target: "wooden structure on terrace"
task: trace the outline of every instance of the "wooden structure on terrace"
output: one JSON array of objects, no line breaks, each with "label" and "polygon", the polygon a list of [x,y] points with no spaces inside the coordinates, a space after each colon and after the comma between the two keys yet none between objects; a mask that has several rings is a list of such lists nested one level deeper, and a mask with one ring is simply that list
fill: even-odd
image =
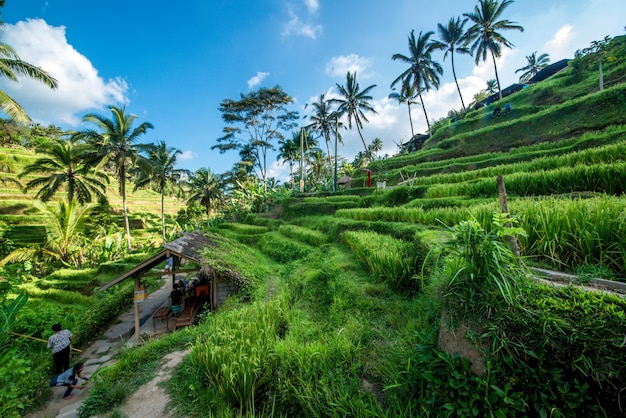
[{"label": "wooden structure on terrace", "polygon": [[[161,250],[110,282],[100,287],[99,291],[104,291],[130,278],[134,279],[135,294],[134,298],[135,306],[135,339],[139,338],[139,305],[147,296],[143,278],[153,276],[171,276],[171,289],[178,278],[187,277],[195,272],[203,279],[195,286],[194,293],[188,302],[188,313],[182,314],[174,321],[174,329],[178,326],[191,325],[200,307],[199,300],[204,301],[204,305],[212,311],[220,307],[230,295],[238,292],[243,279],[238,273],[222,269],[218,274],[205,258],[204,254],[206,249],[218,245],[207,235],[198,231],[186,233],[178,239],[163,245]],[[155,269],[171,257],[173,262],[171,270]],[[194,264],[194,268],[183,268],[189,264]]]}]

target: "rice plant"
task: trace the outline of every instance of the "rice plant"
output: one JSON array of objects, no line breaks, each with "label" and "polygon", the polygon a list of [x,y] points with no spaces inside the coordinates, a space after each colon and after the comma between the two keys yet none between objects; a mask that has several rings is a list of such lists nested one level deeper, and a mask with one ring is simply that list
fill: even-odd
[{"label": "rice plant", "polygon": [[257,304],[230,311],[222,315],[210,318],[211,324],[211,331],[205,335],[200,335],[191,348],[189,356],[192,363],[204,376],[208,384],[212,387],[234,408],[244,411],[253,411],[255,398],[260,396],[264,387],[272,377],[274,357],[273,351],[284,323],[282,308],[278,302],[263,305]]},{"label": "rice plant", "polygon": [[325,244],[329,242],[329,238],[322,232],[298,226],[294,225],[281,225],[279,228],[279,232],[289,238],[295,239],[297,240],[313,246],[317,246]]},{"label": "rice plant", "polygon": [[399,289],[405,289],[409,287],[412,276],[416,273],[416,258],[414,253],[412,244],[389,236],[372,232],[358,231],[347,231],[342,235],[342,239],[368,268],[368,270],[389,284],[392,288]]}]

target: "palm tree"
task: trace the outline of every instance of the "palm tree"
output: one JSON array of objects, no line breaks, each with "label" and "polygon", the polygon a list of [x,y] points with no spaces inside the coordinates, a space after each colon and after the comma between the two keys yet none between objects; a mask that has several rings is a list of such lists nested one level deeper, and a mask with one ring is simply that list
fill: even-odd
[{"label": "palm tree", "polygon": [[377,156],[378,152],[382,151],[383,147],[383,143],[381,139],[376,137],[368,147],[368,151],[371,157],[371,159],[375,159]]},{"label": "palm tree", "polygon": [[284,165],[285,161],[289,164],[290,176],[292,184],[294,182],[293,167],[295,162],[298,158],[299,152],[298,145],[294,139],[284,138],[279,141],[279,152],[277,156],[277,160],[282,160]]},{"label": "palm tree", "polygon": [[93,164],[95,153],[93,146],[82,143],[74,143],[70,141],[56,140],[45,146],[40,148],[39,152],[47,155],[26,166],[18,176],[20,178],[35,173],[44,175],[28,182],[24,187],[24,192],[34,188],[40,188],[35,197],[45,202],[53,198],[63,187],[67,194],[69,204],[75,200],[82,205],[92,201],[94,194],[96,198],[106,198],[106,186],[109,182],[109,178],[105,172],[93,169]]},{"label": "palm tree", "polygon": [[474,23],[468,30],[467,35],[467,44],[473,43],[470,48],[475,58],[475,63],[478,64],[480,60],[486,61],[488,53],[491,55],[498,87],[499,97],[502,100],[502,93],[495,59],[501,56],[502,45],[511,49],[514,45],[499,33],[504,30],[515,30],[524,31],[523,27],[517,24],[508,20],[499,20],[504,11],[509,5],[513,3],[513,0],[504,0],[500,3],[496,0],[479,0],[479,4],[475,6],[474,11],[470,13],[463,14]]},{"label": "palm tree", "polygon": [[537,50],[530,55],[526,57],[527,61],[527,65],[516,70],[515,73],[522,72],[525,72],[520,76],[519,80],[522,84],[526,82],[537,74],[542,69],[549,65],[550,61],[549,54],[545,53],[537,56]]},{"label": "palm tree", "polygon": [[491,79],[489,80],[488,80],[486,84],[487,84],[485,91],[490,95],[494,94],[498,92],[498,87],[497,80],[495,79]]},{"label": "palm tree", "polygon": [[399,104],[407,103],[408,108],[408,112],[411,130],[411,138],[415,136],[411,113],[411,104],[416,103],[415,99],[418,97],[417,92],[413,85],[410,83],[408,78],[402,79],[402,86],[399,92],[393,92],[389,94],[389,98],[397,100]]},{"label": "palm tree", "polygon": [[330,137],[331,131],[334,127],[333,113],[330,108],[330,101],[325,99],[325,94],[321,94],[318,101],[313,103],[314,112],[310,117],[312,122],[307,127],[313,131],[324,137],[326,143],[328,159],[329,159],[329,168],[332,164],[330,149]]},{"label": "palm tree", "polygon": [[450,52],[452,71],[455,82],[461,101],[463,109],[465,109],[465,105],[458,82],[455,70],[454,59],[454,52],[465,54],[470,54],[470,52],[465,46],[464,26],[467,21],[467,18],[461,21],[460,17],[455,18],[451,18],[446,26],[439,23],[438,28],[439,36],[442,42],[437,42],[437,44],[441,49],[445,49],[444,60]]},{"label": "palm tree", "polygon": [[222,197],[223,193],[219,178],[211,172],[210,168],[201,168],[190,174],[186,183],[191,194],[187,201],[197,201],[206,208],[207,218],[209,220],[212,207],[212,202]]},{"label": "palm tree", "polygon": [[164,244],[166,240],[165,229],[164,204],[164,197],[168,186],[180,187],[179,183],[181,179],[189,171],[182,169],[176,169],[177,156],[183,153],[178,149],[171,147],[167,147],[165,141],[159,141],[156,145],[150,144],[141,147],[148,153],[148,163],[145,169],[140,171],[139,176],[135,184],[135,189],[152,184],[155,190],[161,194],[161,213],[162,235]]},{"label": "palm tree", "polygon": [[[57,80],[40,68],[21,60],[19,56],[13,48],[6,44],[0,42],[0,75],[19,83],[18,74],[42,82],[53,89],[57,88]],[[30,118],[20,105],[3,91],[0,90],[0,110],[10,117],[9,118],[18,123],[30,123]],[[0,20],[0,30],[4,23]]]},{"label": "palm tree", "polygon": [[391,87],[401,81],[407,80],[417,91],[427,123],[428,130],[430,131],[430,125],[423,99],[422,90],[428,91],[432,88],[438,89],[439,85],[439,77],[443,72],[441,65],[433,60],[431,56],[432,52],[437,49],[437,45],[429,40],[433,33],[432,31],[424,33],[420,32],[416,40],[413,30],[409,35],[409,55],[407,56],[397,53],[392,56],[392,60],[399,60],[409,64],[409,67],[392,82]]},{"label": "palm tree", "polygon": [[111,107],[112,115],[111,119],[95,114],[88,114],[83,117],[83,121],[95,124],[102,131],[88,130],[76,133],[73,138],[80,139],[85,139],[97,148],[99,158],[103,161],[112,161],[115,166],[123,207],[126,234],[128,249],[131,250],[131,240],[126,198],[126,188],[127,174],[130,167],[139,157],[135,144],[139,137],[155,127],[150,123],[145,121],[133,130],[133,123],[137,117],[136,115],[126,115],[125,108]]},{"label": "palm tree", "polygon": [[58,260],[76,267],[80,266],[80,257],[76,257],[75,253],[81,251],[85,244],[83,237],[84,224],[95,205],[78,205],[75,200],[66,203],[62,201],[57,204],[51,206],[35,200],[34,205],[46,219],[46,242],[41,246],[20,248],[12,252],[0,261],[0,266],[10,262],[19,262],[37,258],[47,260]]},{"label": "palm tree", "polygon": [[367,146],[361,132],[363,125],[363,121],[369,122],[364,112],[370,112],[377,113],[374,108],[370,105],[369,101],[373,100],[372,96],[367,94],[377,85],[371,85],[361,91],[359,85],[356,80],[356,71],[352,74],[347,71],[346,86],[336,84],[343,98],[337,99],[331,99],[331,103],[337,103],[338,107],[337,111],[342,115],[347,115],[348,127],[352,130],[352,123],[353,119],[365,150],[367,150]]}]

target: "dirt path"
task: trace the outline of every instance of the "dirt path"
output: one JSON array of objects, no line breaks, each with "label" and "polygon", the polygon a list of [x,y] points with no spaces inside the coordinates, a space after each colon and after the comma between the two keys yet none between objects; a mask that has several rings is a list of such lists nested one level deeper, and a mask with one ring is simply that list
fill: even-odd
[{"label": "dirt path", "polygon": [[128,418],[152,418],[156,417],[169,418],[172,416],[170,412],[166,410],[170,400],[164,389],[159,386],[160,383],[169,379],[172,371],[182,360],[188,351],[182,351],[169,354],[162,359],[166,362],[161,367],[156,377],[151,381],[141,387],[127,399],[121,407],[122,415]]},{"label": "dirt path", "polygon": [[[82,374],[89,377],[100,367],[113,364],[118,353],[126,346],[132,346],[134,340],[131,336],[134,329],[134,307],[127,312],[121,315],[116,322],[103,335],[101,340],[97,340],[72,360],[72,364],[78,361],[86,363]],[[180,361],[184,356],[185,352],[177,352],[163,358],[168,361],[161,368],[156,379],[140,388],[137,393],[131,396],[125,405],[131,411],[144,409],[162,404],[161,413],[146,413],[124,412],[126,417],[161,417],[163,409],[169,400],[164,392],[157,387],[157,383],[166,379],[171,371]],[[25,418],[77,418],[80,405],[87,397],[92,382],[88,382],[83,390],[74,389],[72,398],[68,400],[63,400],[62,396],[66,389],[65,387],[52,387],[52,397],[42,409],[26,415]],[[172,289],[167,285],[167,278],[164,278],[163,286],[158,290],[152,293],[140,306],[141,329],[140,335],[161,335],[165,330],[161,323],[158,329],[153,328],[154,324],[150,318],[159,307],[167,303],[169,293]],[[132,406],[135,401],[129,400],[137,396],[138,402],[143,398],[151,400],[137,409]],[[149,394],[145,395],[139,394],[145,390],[150,390]],[[149,386],[154,383],[153,389]],[[156,389],[162,391],[157,393]]]}]

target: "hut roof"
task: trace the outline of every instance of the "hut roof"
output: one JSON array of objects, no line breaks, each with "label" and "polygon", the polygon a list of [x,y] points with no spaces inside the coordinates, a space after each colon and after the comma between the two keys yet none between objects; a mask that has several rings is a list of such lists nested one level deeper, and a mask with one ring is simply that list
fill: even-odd
[{"label": "hut roof", "polygon": [[346,184],[351,182],[352,180],[352,178],[350,176],[344,175],[337,180],[338,184]]},{"label": "hut roof", "polygon": [[[112,281],[100,287],[99,290],[103,291],[127,279],[127,278],[145,274],[170,257],[175,256],[200,264],[204,264],[202,253],[207,247],[216,246],[218,245],[206,235],[198,231],[194,231],[183,235],[183,236],[169,243],[163,245],[163,247],[160,251],[121,275]],[[240,277],[234,273],[233,278]]]}]

